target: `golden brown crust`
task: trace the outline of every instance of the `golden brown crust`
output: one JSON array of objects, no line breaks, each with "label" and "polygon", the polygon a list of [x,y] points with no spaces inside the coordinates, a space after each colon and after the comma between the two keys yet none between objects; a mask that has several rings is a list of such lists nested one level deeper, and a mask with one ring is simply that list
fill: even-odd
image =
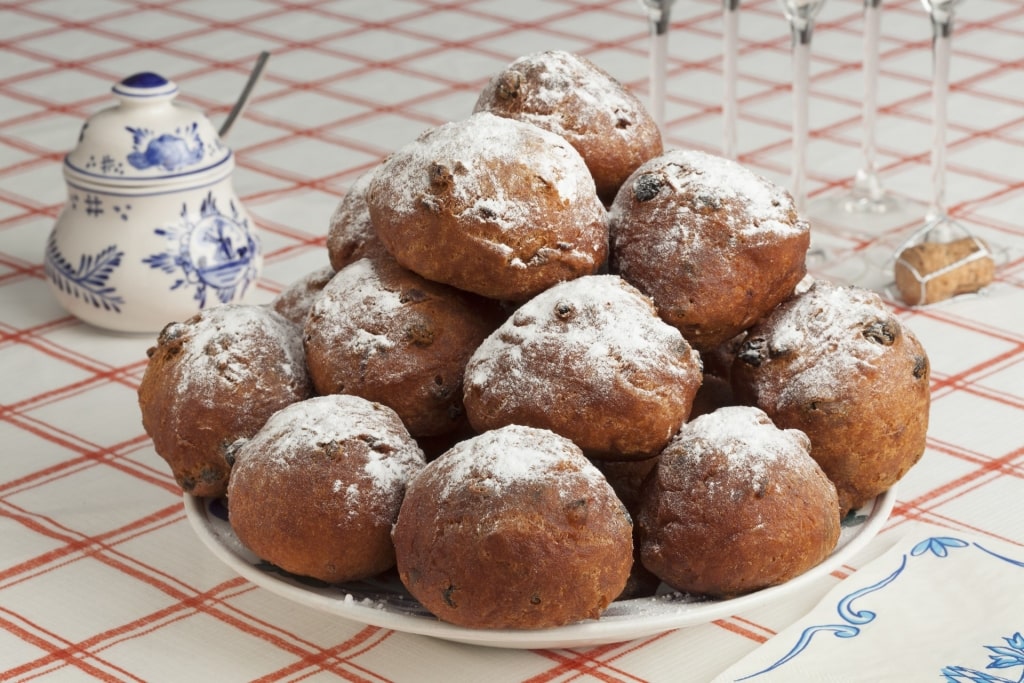
[{"label": "golden brown crust", "polygon": [[424,277],[491,298],[522,301],[560,281],[596,272],[607,256],[607,217],[582,158],[564,139],[530,124],[481,113],[430,130],[392,155],[376,171],[366,194],[373,225],[383,245],[402,265]]},{"label": "golden brown crust", "polygon": [[470,422],[478,432],[514,423],[549,429],[572,440],[591,457],[615,459],[643,459],[656,455],[686,419],[701,380],[700,359],[677,330],[659,319],[649,299],[618,276],[596,275],[561,283],[528,301],[475,351],[467,364],[464,401]]},{"label": "golden brown crust", "polygon": [[149,361],[138,392],[143,425],[158,454],[167,461],[176,480],[185,492],[198,496],[220,496],[226,491],[230,467],[224,455],[235,440],[252,436],[276,410],[310,396],[312,389],[305,367],[299,329],[269,307],[229,304],[205,310],[185,322],[168,324],[159,334],[156,346],[149,350]]},{"label": "golden brown crust", "polygon": [[656,469],[647,480],[637,518],[643,564],[669,586],[684,592],[726,598],[781,584],[817,565],[830,554],[838,542],[841,520],[835,488],[808,453],[808,438],[796,430],[778,430],[760,409],[742,406],[722,409],[689,422],[662,453]]},{"label": "golden brown crust", "polygon": [[690,420],[701,415],[713,412],[719,408],[738,404],[729,381],[718,376],[705,373],[700,387],[695,395],[690,415]]},{"label": "golden brown crust", "polygon": [[357,580],[378,574],[394,566],[394,551],[390,535],[408,481],[424,466],[423,455],[392,410],[357,397],[336,395],[309,399],[289,406],[274,415],[254,437],[239,444],[233,451],[235,461],[228,490],[230,523],[240,541],[262,559],[292,573],[334,583]]},{"label": "golden brown crust", "polygon": [[366,200],[366,193],[376,166],[357,178],[347,193],[342,197],[330,219],[326,240],[326,246],[330,263],[336,271],[362,258],[372,258],[386,251],[380,241],[374,229]]},{"label": "golden brown crust", "polygon": [[335,272],[334,268],[328,265],[309,273],[290,284],[275,297],[270,305],[277,312],[296,325],[302,327],[313,303]]},{"label": "golden brown crust", "polygon": [[610,210],[611,255],[609,267],[651,297],[664,320],[679,328],[690,343],[702,352],[711,350],[744,331],[789,296],[806,273],[805,261],[809,240],[809,226],[798,218],[791,196],[783,189],[728,160],[700,152],[673,150],[640,166],[624,184]]},{"label": "golden brown crust", "polygon": [[636,513],[641,499],[641,493],[644,480],[657,465],[658,455],[640,460],[620,460],[592,459],[592,462],[606,478],[620,500],[632,516]]},{"label": "golden brown crust", "polygon": [[730,377],[732,365],[736,354],[746,335],[746,330],[716,347],[700,352],[705,374],[715,376],[728,382]]},{"label": "golden brown crust", "polygon": [[842,511],[854,509],[888,489],[905,474],[924,452],[930,402],[929,359],[916,337],[897,319],[874,293],[818,281],[805,293],[787,302],[751,330],[739,352],[733,368],[733,386],[740,401],[761,407],[779,426],[803,430],[812,440],[811,454],[837,486]]},{"label": "golden brown crust", "polygon": [[493,77],[480,94],[474,109],[528,122],[564,137],[582,156],[594,179],[598,194],[604,202],[610,204],[623,182],[642,163],[661,154],[663,150],[660,131],[640,100],[606,72],[582,56],[562,51],[545,51],[521,57]]},{"label": "golden brown crust", "polygon": [[435,436],[458,430],[466,424],[462,400],[464,370],[467,360],[484,338],[497,327],[503,317],[496,303],[423,278],[397,264],[394,259],[387,255],[371,259],[361,259],[344,268],[328,283],[312,307],[306,323],[304,341],[308,370],[318,394],[349,393],[387,405],[396,411],[414,437]]},{"label": "golden brown crust", "polygon": [[512,425],[463,442],[427,466],[408,488],[393,534],[399,574],[411,594],[440,619],[466,627],[533,629],[552,627],[598,617],[624,588],[632,561],[631,521],[606,480],[570,441],[546,431]]}]

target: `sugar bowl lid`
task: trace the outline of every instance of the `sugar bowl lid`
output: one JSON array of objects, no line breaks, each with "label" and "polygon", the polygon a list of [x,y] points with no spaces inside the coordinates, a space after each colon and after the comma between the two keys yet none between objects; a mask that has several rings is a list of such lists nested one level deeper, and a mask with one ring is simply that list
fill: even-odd
[{"label": "sugar bowl lid", "polygon": [[64,171],[66,177],[81,182],[129,187],[192,181],[205,174],[221,175],[230,171],[233,164],[231,151],[220,139],[215,128],[201,112],[174,101],[179,87],[173,82],[153,72],[140,72],[127,77],[114,85],[112,91],[119,101],[117,105],[103,110],[89,118],[82,127],[77,145],[65,158]]}]

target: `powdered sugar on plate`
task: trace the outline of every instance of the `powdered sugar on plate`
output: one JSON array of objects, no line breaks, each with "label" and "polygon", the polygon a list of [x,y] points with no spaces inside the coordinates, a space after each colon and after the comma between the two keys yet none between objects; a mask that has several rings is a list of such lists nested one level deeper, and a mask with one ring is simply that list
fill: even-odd
[{"label": "powdered sugar on plate", "polygon": [[698,625],[797,596],[855,557],[885,525],[896,499],[896,489],[890,489],[846,520],[837,548],[829,558],[803,575],[784,584],[728,600],[698,599],[670,591],[655,597],[614,601],[601,618],[558,628],[520,631],[464,628],[445,623],[430,615],[404,591],[396,575],[340,586],[321,586],[295,579],[261,562],[239,543],[224,515],[213,512],[222,505],[220,500],[197,498],[185,494],[184,500],[187,517],[198,537],[215,556],[236,572],[269,591],[299,605],[370,625],[457,642],[504,648],[558,648],[585,647],[629,641],[683,627]]}]

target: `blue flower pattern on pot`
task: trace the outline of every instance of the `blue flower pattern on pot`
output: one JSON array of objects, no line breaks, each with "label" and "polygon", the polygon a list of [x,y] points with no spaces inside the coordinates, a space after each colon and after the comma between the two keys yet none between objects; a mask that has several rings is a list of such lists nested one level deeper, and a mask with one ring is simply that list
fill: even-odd
[{"label": "blue flower pattern on pot", "polygon": [[145,128],[125,127],[133,135],[133,151],[127,155],[127,161],[135,168],[141,170],[157,167],[167,171],[175,171],[200,162],[205,155],[205,146],[197,131],[199,125],[195,121],[184,130],[179,129],[172,133],[157,134]]},{"label": "blue flower pattern on pot", "polygon": [[114,287],[109,286],[108,279],[121,264],[125,253],[112,244],[95,254],[82,254],[76,266],[66,259],[58,247],[55,237],[51,233],[47,244],[44,267],[47,276],[62,292],[87,302],[96,308],[120,313],[124,300]]},{"label": "blue flower pattern on pot", "polygon": [[119,331],[138,332],[157,330],[167,321],[189,316],[205,307],[239,300],[258,277],[262,261],[257,233],[232,187],[233,154],[201,111],[172,102],[179,91],[176,84],[155,73],[141,71],[114,84],[112,90],[119,104],[96,113],[81,125],[77,145],[64,158],[63,169],[70,199],[54,226],[46,264],[48,279],[60,303],[86,322]]},{"label": "blue flower pattern on pot", "polygon": [[182,204],[181,220],[178,224],[156,228],[154,233],[167,239],[168,250],[145,257],[142,261],[151,267],[177,277],[170,286],[171,290],[187,287],[195,287],[195,299],[201,308],[206,306],[210,289],[221,303],[227,303],[241,296],[256,278],[258,245],[246,218],[241,217],[232,201],[229,214],[221,213],[211,192],[201,202],[198,220],[191,220],[186,202]]}]

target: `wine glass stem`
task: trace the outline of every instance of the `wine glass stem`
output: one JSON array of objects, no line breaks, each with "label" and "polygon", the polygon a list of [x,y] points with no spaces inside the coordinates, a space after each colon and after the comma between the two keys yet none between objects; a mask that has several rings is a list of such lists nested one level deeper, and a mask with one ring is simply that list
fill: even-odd
[{"label": "wine glass stem", "polygon": [[737,84],[738,62],[738,20],[740,0],[723,0],[723,79],[724,83],[723,106],[723,156],[730,159],[737,159]]},{"label": "wine glass stem", "polygon": [[947,148],[946,135],[948,123],[947,108],[949,88],[952,27],[952,16],[940,20],[933,13],[932,17],[933,39],[933,143],[931,157],[932,187],[933,193],[928,213],[929,220],[943,219],[946,215],[945,200],[946,178],[946,154]]},{"label": "wine glass stem", "polygon": [[881,0],[864,0],[864,47],[863,62],[864,96],[862,111],[862,152],[863,164],[854,178],[854,193],[874,201],[880,201],[884,193],[878,178],[876,137],[878,80],[879,74],[879,55],[881,16]]},{"label": "wine glass stem", "polygon": [[807,194],[806,189],[806,152],[808,137],[808,109],[810,53],[812,25],[808,23],[804,28],[794,26],[792,30],[793,74],[793,99],[794,105],[793,128],[793,153],[792,190],[796,206],[798,212],[803,212],[806,207]]},{"label": "wine glass stem", "polygon": [[668,42],[669,19],[669,10],[666,8],[656,14],[652,12],[650,19],[651,46],[650,51],[650,100],[652,117],[660,130],[664,131],[665,115],[666,85],[666,69]]}]

